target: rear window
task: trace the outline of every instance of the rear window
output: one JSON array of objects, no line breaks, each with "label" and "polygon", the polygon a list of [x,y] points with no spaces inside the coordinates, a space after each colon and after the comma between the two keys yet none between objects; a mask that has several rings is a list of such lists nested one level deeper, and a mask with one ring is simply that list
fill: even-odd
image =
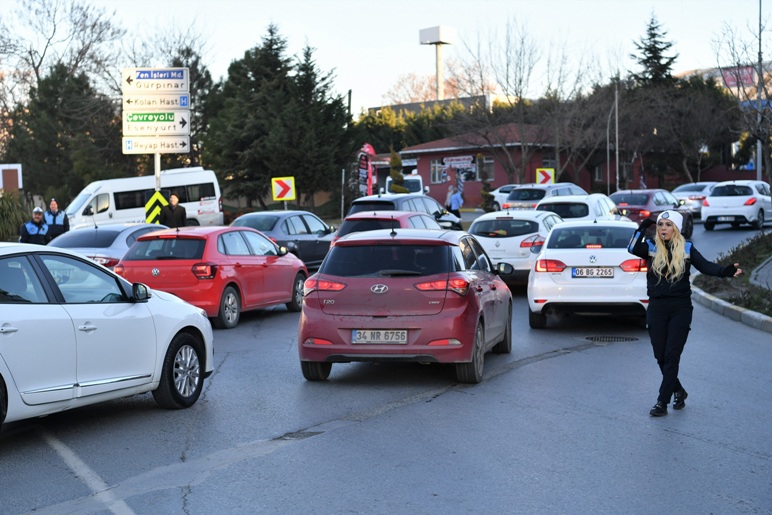
[{"label": "rear window", "polygon": [[351,208],[348,214],[352,214],[365,211],[393,210],[395,210],[394,202],[388,201],[380,201],[374,200],[372,201],[356,202],[352,204]]},{"label": "rear window", "polygon": [[69,231],[56,238],[49,245],[62,248],[107,248],[114,242],[120,231],[97,229],[89,229],[87,228],[75,231]]},{"label": "rear window", "polygon": [[743,185],[724,185],[715,187],[710,196],[749,196],[753,195],[753,191],[751,187]]},{"label": "rear window", "polygon": [[543,189],[521,188],[512,190],[506,200],[521,200],[525,201],[532,200],[539,200],[545,197],[547,191]]},{"label": "rear window", "polygon": [[232,226],[240,226],[252,228],[261,231],[269,231],[273,229],[278,219],[278,216],[268,215],[263,216],[247,216],[239,218],[233,222]]},{"label": "rear window", "polygon": [[609,197],[618,205],[645,205],[648,200],[648,196],[645,194],[616,193]]},{"label": "rear window", "polygon": [[555,213],[564,219],[578,218],[582,218],[589,215],[589,208],[587,204],[583,203],[554,203],[550,202],[536,207],[536,210],[545,211],[549,211]]},{"label": "rear window", "polygon": [[126,261],[159,260],[175,260],[202,259],[206,241],[202,239],[161,238],[153,238],[153,239],[137,241],[129,250],[122,260]]},{"label": "rear window", "polygon": [[478,221],[472,224],[469,231],[473,235],[490,238],[503,238],[521,236],[536,233],[540,230],[538,222],[527,220],[521,220],[513,219],[509,220],[501,219],[492,220]]},{"label": "rear window", "polygon": [[693,192],[700,192],[705,189],[705,185],[693,184],[687,184],[678,187],[672,191],[674,193]]},{"label": "rear window", "polygon": [[574,227],[572,228],[554,228],[547,243],[547,248],[552,248],[556,249],[565,248],[586,248],[589,244],[594,248],[627,248],[635,229],[631,227]]},{"label": "rear window", "polygon": [[393,227],[400,228],[400,221],[386,220],[367,219],[365,220],[344,220],[338,230],[338,236],[341,237],[353,232],[360,232],[381,229],[388,229]]},{"label": "rear window", "polygon": [[424,276],[450,272],[452,268],[450,247],[441,245],[370,245],[368,246],[333,246],[319,271],[322,274],[327,274],[342,277],[381,277],[404,276]]}]

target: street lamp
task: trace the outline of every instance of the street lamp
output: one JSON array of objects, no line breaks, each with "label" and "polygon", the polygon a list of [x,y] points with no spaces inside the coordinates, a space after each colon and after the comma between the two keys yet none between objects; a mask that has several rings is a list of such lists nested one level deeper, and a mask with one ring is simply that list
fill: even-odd
[{"label": "street lamp", "polygon": [[438,101],[444,99],[444,83],[442,53],[442,46],[445,44],[454,44],[457,38],[455,29],[445,26],[438,26],[419,30],[419,42],[423,45],[434,45],[436,57],[436,93]]},{"label": "street lamp", "polygon": [[607,160],[606,159],[607,167],[607,195],[610,195],[610,126],[611,114],[615,112],[615,171],[616,169],[615,178],[615,185],[618,192],[619,188],[619,170],[618,129],[618,92],[617,85],[615,82],[615,100],[609,112],[607,120],[607,150],[606,154]]}]

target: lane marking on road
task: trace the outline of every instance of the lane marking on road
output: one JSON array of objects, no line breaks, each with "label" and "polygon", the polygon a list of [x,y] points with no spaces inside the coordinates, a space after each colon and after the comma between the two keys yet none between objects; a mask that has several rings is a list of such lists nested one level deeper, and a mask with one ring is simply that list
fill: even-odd
[{"label": "lane marking on road", "polygon": [[122,500],[118,499],[112,494],[110,489],[100,476],[83,461],[70,448],[48,431],[38,429],[44,440],[56,451],[66,464],[95,494],[94,499],[104,504],[102,505],[116,515],[135,515],[132,509]]}]

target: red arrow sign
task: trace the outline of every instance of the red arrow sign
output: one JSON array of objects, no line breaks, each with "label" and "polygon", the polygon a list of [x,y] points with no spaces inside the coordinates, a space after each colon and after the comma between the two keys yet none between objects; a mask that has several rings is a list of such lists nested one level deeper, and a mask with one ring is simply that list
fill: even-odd
[{"label": "red arrow sign", "polygon": [[282,177],[278,178],[271,178],[272,182],[273,200],[278,201],[282,201],[295,200],[296,196],[295,191],[294,177]]},{"label": "red arrow sign", "polygon": [[549,184],[553,182],[553,177],[554,169],[549,169],[539,168],[536,170],[537,174],[537,184]]}]

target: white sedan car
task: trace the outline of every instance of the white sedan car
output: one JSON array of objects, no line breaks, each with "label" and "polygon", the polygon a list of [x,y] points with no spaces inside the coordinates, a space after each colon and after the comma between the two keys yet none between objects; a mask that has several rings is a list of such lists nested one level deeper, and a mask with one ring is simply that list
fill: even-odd
[{"label": "white sedan car", "polygon": [[139,283],[131,284],[104,268],[69,250],[15,243],[0,243],[0,423],[41,416],[104,401],[151,391],[159,406],[171,409],[187,408],[196,402],[202,390],[203,382],[213,371],[213,336],[210,323],[203,311],[171,295],[150,289]]},{"label": "white sedan car", "polygon": [[704,200],[702,208],[702,217],[705,229],[711,232],[717,224],[730,224],[734,229],[743,224],[750,224],[755,228],[761,231],[766,220],[772,218],[772,198],[769,184],[763,181],[749,180],[737,180],[718,183]]},{"label": "white sedan car", "polygon": [[569,221],[555,226],[550,232],[530,274],[527,291],[530,327],[536,329],[546,328],[548,315],[581,314],[604,314],[634,316],[644,326],[648,300],[646,288],[647,262],[627,252],[627,248],[637,225],[631,222],[617,221],[573,222]]},{"label": "white sedan car", "polygon": [[521,210],[502,211],[486,213],[474,220],[467,231],[475,236],[495,265],[502,262],[507,263],[513,266],[514,272],[511,277],[502,277],[507,283],[527,283],[529,273],[545,239],[551,228],[562,221],[560,217],[551,212],[545,211]]}]

